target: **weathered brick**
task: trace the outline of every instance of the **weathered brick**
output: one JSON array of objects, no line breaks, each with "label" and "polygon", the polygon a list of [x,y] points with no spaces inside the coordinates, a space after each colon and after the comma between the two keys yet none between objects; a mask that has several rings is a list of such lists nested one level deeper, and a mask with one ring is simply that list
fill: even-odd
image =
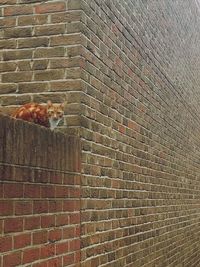
[{"label": "weathered brick", "polygon": [[46,14],[42,15],[37,15],[31,16],[33,15],[19,16],[18,19],[18,25],[21,26],[37,25],[41,25],[49,23],[48,22],[48,15],[44,15]]},{"label": "weathered brick", "polygon": [[53,23],[70,22],[80,21],[81,17],[81,12],[79,11],[69,11],[71,12],[58,13],[52,14],[51,17],[51,22]]},{"label": "weathered brick", "polygon": [[35,81],[43,81],[54,80],[63,79],[64,75],[64,71],[62,70],[48,70],[44,71],[39,71],[35,72],[35,73],[34,77]]},{"label": "weathered brick", "polygon": [[4,38],[13,38],[28,37],[32,36],[32,28],[30,27],[23,28],[17,27],[19,28],[12,28],[4,29],[4,30],[3,34]]},{"label": "weathered brick", "polygon": [[16,48],[17,44],[16,40],[0,40],[0,48],[3,49],[9,49]]},{"label": "weathered brick", "polygon": [[5,7],[4,10],[4,16],[8,16],[21,15],[25,15],[32,14],[33,12],[33,7],[31,6],[26,5],[28,6],[13,6]]},{"label": "weathered brick", "polygon": [[23,39],[19,39],[18,42],[18,47],[21,48],[27,48],[42,47],[47,47],[48,45],[48,38],[44,37],[39,37],[37,38],[32,38],[28,39],[28,38]]},{"label": "weathered brick", "polygon": [[1,94],[3,94],[16,93],[17,87],[17,85],[13,83],[9,83],[7,84],[0,84],[0,90]]},{"label": "weathered brick", "polygon": [[12,60],[23,59],[31,59],[32,57],[33,51],[31,50],[13,50],[15,51],[10,50],[12,51],[7,51],[3,52],[3,60],[6,61]]},{"label": "weathered brick", "polygon": [[46,3],[38,5],[37,5],[35,9],[36,13],[48,13],[57,12],[64,11],[66,7],[65,4],[65,2],[61,2],[57,1],[58,2],[50,3]]},{"label": "weathered brick", "polygon": [[74,10],[81,9],[81,1],[79,0],[69,0],[67,4],[67,8],[70,10]]},{"label": "weathered brick", "polygon": [[40,48],[36,49],[36,51],[34,53],[34,58],[46,58],[59,57],[63,57],[65,55],[65,51],[64,47],[57,47],[53,48]]},{"label": "weathered brick", "polygon": [[63,24],[56,24],[54,25],[49,25],[39,26],[35,26],[34,36],[44,36],[55,35],[64,34],[65,32],[65,25]]},{"label": "weathered brick", "polygon": [[12,72],[8,73],[2,74],[2,82],[6,83],[11,82],[22,82],[31,81],[32,77],[32,73],[30,72]]},{"label": "weathered brick", "polygon": [[50,38],[50,42],[51,46],[55,46],[68,45],[72,45],[80,43],[80,34],[73,34],[71,35],[67,35],[52,37]]}]

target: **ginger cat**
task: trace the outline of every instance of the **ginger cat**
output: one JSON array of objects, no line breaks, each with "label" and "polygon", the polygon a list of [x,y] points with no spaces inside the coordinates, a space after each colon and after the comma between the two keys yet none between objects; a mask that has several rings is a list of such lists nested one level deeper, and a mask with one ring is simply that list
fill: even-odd
[{"label": "ginger cat", "polygon": [[45,106],[35,103],[29,103],[22,106],[16,110],[12,116],[13,117],[17,119],[21,119],[30,122],[44,126],[53,130],[59,123],[63,117],[64,113],[64,104],[54,104],[50,101],[49,100]]}]

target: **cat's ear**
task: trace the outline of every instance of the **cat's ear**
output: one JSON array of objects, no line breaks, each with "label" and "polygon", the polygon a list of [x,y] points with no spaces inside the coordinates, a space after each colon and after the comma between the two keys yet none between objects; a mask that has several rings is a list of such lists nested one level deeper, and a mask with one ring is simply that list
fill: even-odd
[{"label": "cat's ear", "polygon": [[52,105],[52,103],[49,99],[47,102],[47,106],[49,109]]},{"label": "cat's ear", "polygon": [[63,110],[64,108],[64,103],[61,103],[60,106]]}]

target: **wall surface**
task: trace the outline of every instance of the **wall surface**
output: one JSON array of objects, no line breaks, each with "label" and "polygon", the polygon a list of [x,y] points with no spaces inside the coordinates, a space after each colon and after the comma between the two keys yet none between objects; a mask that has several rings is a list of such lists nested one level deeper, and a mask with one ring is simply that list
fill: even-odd
[{"label": "wall surface", "polygon": [[0,267],[7,267],[25,266],[38,267],[49,267],[78,266],[80,259],[80,143],[78,138],[74,137],[66,136],[60,133],[55,133],[42,127],[33,125],[19,120],[14,120],[4,116],[0,116]]},{"label": "wall surface", "polygon": [[200,227],[199,223],[200,217],[200,115],[200,78],[199,74],[200,60],[200,14],[195,1],[186,0],[182,1],[161,0],[157,1],[129,0],[122,1],[82,0],[82,55],[85,60],[82,66],[83,94],[83,110],[82,128],[83,156],[82,203],[82,266],[131,267],[155,267],[200,266]]},{"label": "wall surface", "polygon": [[156,267],[195,267],[200,265],[200,224],[200,193],[200,142],[199,133],[200,129],[199,58],[200,25],[199,16],[199,7],[196,0],[173,1],[165,0],[156,1],[134,0],[70,0],[66,1],[14,0],[6,0],[0,5],[2,17],[0,21],[1,29],[0,39],[1,57],[0,69],[1,73],[0,102],[4,111],[8,112],[17,105],[30,101],[44,102],[48,99],[58,102],[67,101],[65,122],[61,129],[67,133],[79,135],[82,141],[81,178],[81,267],[88,267]]}]

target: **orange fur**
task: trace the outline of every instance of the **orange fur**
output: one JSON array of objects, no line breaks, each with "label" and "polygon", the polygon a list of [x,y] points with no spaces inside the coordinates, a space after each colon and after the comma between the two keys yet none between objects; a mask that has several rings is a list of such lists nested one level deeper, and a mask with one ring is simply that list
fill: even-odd
[{"label": "orange fur", "polygon": [[62,118],[64,113],[63,110],[63,104],[52,104],[49,100],[45,106],[35,103],[29,103],[22,106],[16,110],[12,116],[13,117],[17,119],[20,119],[34,123],[50,128],[54,129]]}]

